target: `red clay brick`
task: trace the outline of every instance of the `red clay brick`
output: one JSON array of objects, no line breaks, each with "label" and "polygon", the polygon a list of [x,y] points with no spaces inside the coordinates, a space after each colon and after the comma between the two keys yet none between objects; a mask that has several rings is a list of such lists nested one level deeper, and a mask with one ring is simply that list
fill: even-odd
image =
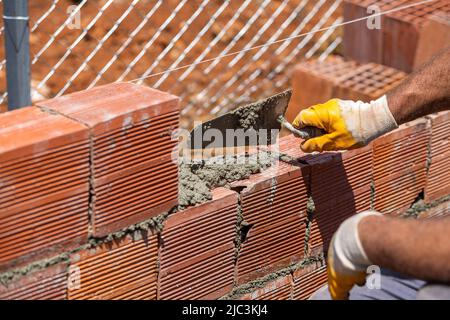
[{"label": "red clay brick", "polygon": [[0,300],[62,300],[66,299],[67,294],[66,290],[67,284],[67,263],[61,263],[39,271],[33,272],[21,277],[15,281],[6,286],[0,284]]},{"label": "red clay brick", "polygon": [[[433,17],[429,17],[428,19],[421,29],[421,35],[418,41],[416,53],[414,63],[415,69],[420,66],[427,61],[440,50],[436,48],[436,44],[446,44],[450,43],[449,20],[449,9],[446,14],[441,12],[440,16]],[[445,15],[447,18],[445,19]]]},{"label": "red clay brick", "polygon": [[179,112],[178,107],[178,97],[146,87],[125,83],[116,83],[37,103],[38,105],[63,114],[84,124],[90,128],[93,149],[92,154],[94,198],[92,223],[94,236],[102,236],[151,217],[170,209],[177,203],[178,171],[176,161],[172,161],[173,151],[177,144],[177,140],[171,138],[172,131],[178,127]]},{"label": "red clay brick", "polygon": [[304,300],[308,299],[313,293],[321,287],[326,284],[327,280],[327,275],[326,266],[321,263],[317,262],[302,269],[295,271],[293,275],[293,295],[292,293],[293,300]]},{"label": "red clay brick", "polygon": [[448,174],[450,170],[450,111],[446,111],[431,115],[429,117],[431,124],[430,157],[430,165],[427,174],[427,181],[425,191],[425,201],[430,202],[450,194],[450,175]]},{"label": "red clay brick", "polygon": [[315,206],[315,211],[313,216],[309,247],[316,252],[322,251],[323,247],[327,248],[329,240],[342,221],[356,213],[370,208],[371,199],[372,165],[372,144],[363,148],[342,152],[325,152],[321,154],[304,154],[299,147],[301,139],[290,135],[280,139],[279,144],[280,152],[300,160],[309,166],[310,174],[309,184],[310,190]]},{"label": "red clay brick", "polygon": [[[371,62],[382,63],[382,43],[383,39],[382,34],[382,30],[378,29],[367,29],[367,20],[362,20],[351,23],[344,26],[343,45],[343,53],[345,57],[364,63]],[[379,1],[369,0],[361,1],[349,0],[343,2],[343,13],[344,21],[351,21],[368,16],[367,7],[375,3],[379,6]]]},{"label": "red clay brick", "polygon": [[242,244],[238,259],[237,268],[238,283],[241,284],[255,279],[298,261],[304,256],[305,224],[307,195],[308,167],[300,164],[295,165],[279,162],[261,173],[252,175],[249,179],[233,183],[232,187],[243,188],[241,192],[241,203],[244,222],[251,228]]},{"label": "red clay brick", "polygon": [[406,75],[405,73],[392,68],[373,63],[360,64],[351,60],[347,61],[339,57],[330,56],[323,61],[315,59],[298,64],[295,68],[292,75],[292,81],[293,95],[286,113],[286,119],[292,121],[301,110],[315,104],[323,103],[330,99],[335,98],[368,101],[376,99],[397,85]]},{"label": "red clay brick", "polygon": [[430,130],[428,121],[424,119],[419,119],[401,126],[400,128],[389,133],[375,140],[373,144],[374,160],[374,165],[375,209],[384,213],[399,214],[409,207],[424,189],[426,182],[426,165]]},{"label": "red clay brick", "polygon": [[217,299],[232,290],[234,277],[235,237],[237,214],[237,193],[224,188],[218,188],[213,191],[213,199],[208,202],[170,215],[166,222],[162,235],[162,241],[160,257],[159,293],[157,299]]},{"label": "red clay brick", "polygon": [[292,275],[288,275],[271,281],[266,284],[261,288],[259,288],[252,292],[243,295],[238,298],[238,300],[290,300],[291,296],[292,284]]},{"label": "red clay brick", "polygon": [[323,61],[316,59],[309,60],[298,64],[295,66],[291,76],[291,85],[293,89],[293,93],[288,107],[285,116],[288,121],[292,122],[299,111],[312,105],[325,102],[333,97],[335,90],[335,80],[341,76],[347,74],[356,68],[358,64],[353,61],[346,61],[338,56],[330,56]]},{"label": "red clay brick", "polygon": [[313,256],[327,252],[332,237],[342,222],[354,214],[362,210],[356,210],[353,197],[348,195],[334,198],[327,202],[325,206],[317,206],[312,218],[308,242],[308,255]]},{"label": "red clay brick", "polygon": [[335,203],[342,198],[347,202],[351,200],[352,214],[370,208],[372,172],[372,144],[363,148],[342,152],[326,152],[308,159],[307,162],[311,167],[311,193],[316,209],[326,208],[330,207],[329,202]]},{"label": "red clay brick", "polygon": [[156,299],[157,283],[157,271],[158,243],[157,236],[150,233],[136,232],[133,236],[129,235],[119,240],[103,244],[91,249],[81,251],[72,255],[71,260],[70,268],[74,270],[79,270],[79,286],[68,287],[68,299],[73,300],[103,300],[110,299],[131,300],[144,299],[149,300]]},{"label": "red clay brick", "polygon": [[[450,25],[448,22],[440,23],[436,21],[432,24],[428,23],[433,16],[441,13],[446,21],[450,18],[450,4],[445,0],[438,0],[432,2],[410,7],[387,15],[383,20],[383,28],[386,32],[383,33],[383,64],[391,66],[407,72],[411,72],[419,67],[435,54],[447,46],[450,32]],[[437,41],[430,41],[429,37],[437,38]],[[409,1],[410,4],[415,1]],[[423,51],[419,52],[420,48]]]},{"label": "red clay brick", "polygon": [[[450,25],[443,21],[448,20],[450,13],[450,6],[446,0],[439,0],[414,6],[381,16],[381,29],[370,30],[366,25],[366,20],[345,25],[343,41],[344,45],[344,56],[360,62],[374,62],[393,67],[406,72],[410,72],[416,69],[435,54],[447,46],[449,37]],[[382,12],[398,7],[413,4],[415,1],[405,0],[400,1],[389,0],[381,1],[370,0],[366,1],[346,0],[343,6],[344,20],[349,21],[368,16],[367,7],[373,4],[377,5]],[[442,15],[442,18],[436,20],[435,15]]]},{"label": "red clay brick", "polygon": [[372,163],[372,144],[363,148],[342,152],[327,152],[308,159],[307,162],[311,167],[311,195],[314,202],[315,209],[312,217],[312,222],[308,247],[311,255],[319,252],[327,250],[329,242],[332,236],[342,222],[347,218],[356,213],[370,208],[371,201]]},{"label": "red clay brick", "polygon": [[69,250],[86,241],[88,235],[89,153],[88,130],[74,121],[58,115],[45,113],[35,107],[27,107],[0,115],[0,134],[2,138],[0,142],[0,196],[3,200],[0,204],[0,270],[25,264],[34,259],[46,257]]}]

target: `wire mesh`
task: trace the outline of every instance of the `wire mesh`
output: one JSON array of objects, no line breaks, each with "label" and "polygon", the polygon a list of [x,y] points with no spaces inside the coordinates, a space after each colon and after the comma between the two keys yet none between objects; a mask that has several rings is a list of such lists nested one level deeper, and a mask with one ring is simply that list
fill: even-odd
[{"label": "wire mesh", "polygon": [[[289,86],[289,71],[291,66],[301,60],[316,56],[324,58],[339,46],[341,38],[335,28],[252,50],[245,51],[201,64],[196,63],[229,53],[247,49],[265,43],[336,25],[342,21],[340,10],[340,0],[245,0],[241,1],[223,0],[43,0],[29,2],[30,22],[30,43],[32,70],[32,97],[34,101],[117,81],[129,81],[135,79],[140,83],[181,96],[182,127],[189,128],[194,120],[203,120],[225,112],[242,104],[281,91]],[[5,104],[7,100],[4,51],[3,46],[3,21],[0,30],[0,104]],[[170,69],[177,69],[172,72],[163,72]]]}]

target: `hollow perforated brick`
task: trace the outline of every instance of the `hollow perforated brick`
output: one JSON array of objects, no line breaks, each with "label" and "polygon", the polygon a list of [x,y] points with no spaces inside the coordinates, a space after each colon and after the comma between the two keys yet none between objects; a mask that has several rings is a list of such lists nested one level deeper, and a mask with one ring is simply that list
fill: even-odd
[{"label": "hollow perforated brick", "polygon": [[374,166],[375,209],[384,213],[388,213],[397,214],[401,213],[411,205],[425,188],[426,182],[426,166],[429,140],[430,136],[430,127],[428,121],[422,118],[403,125],[399,128],[384,135],[373,142]]},{"label": "hollow perforated brick", "polygon": [[285,116],[287,120],[292,122],[300,110],[315,104],[322,103],[333,97],[335,90],[335,84],[333,80],[342,76],[348,74],[359,65],[353,61],[345,61],[342,57],[332,55],[323,60],[313,59],[297,64],[294,68],[291,76],[292,96]]},{"label": "hollow perforated brick", "polygon": [[0,284],[0,300],[64,300],[67,296],[67,263],[61,263],[38,271],[32,272],[23,276],[9,284],[7,286]]},{"label": "hollow perforated brick", "polygon": [[301,164],[294,165],[278,162],[261,173],[253,175],[248,179],[232,183],[233,188],[241,189],[240,195],[242,212],[244,223],[244,234],[237,264],[237,278],[239,285],[270,273],[277,269],[287,266],[300,260],[304,255],[305,224],[307,196],[308,167]]},{"label": "hollow perforated brick", "polygon": [[360,62],[374,62],[393,67],[406,72],[410,72],[421,65],[447,45],[449,37],[450,26],[448,20],[450,13],[450,4],[445,0],[438,0],[411,6],[392,12],[387,11],[397,8],[414,4],[418,1],[408,0],[386,0],[382,1],[368,0],[362,1],[346,0],[343,5],[344,21],[350,21],[369,16],[368,8],[372,5],[376,5],[381,12],[389,12],[379,17],[380,28],[369,28],[368,24],[374,23],[375,19],[371,19],[359,21],[345,25],[343,40],[344,56]]},{"label": "hollow perforated brick", "polygon": [[70,281],[72,285],[68,287],[68,300],[136,300],[140,299],[151,300],[156,300],[158,244],[157,236],[139,231],[132,235],[128,235],[121,239],[99,245],[92,249],[84,250],[71,255],[71,261],[70,265],[71,277]]},{"label": "hollow perforated brick", "polygon": [[309,299],[312,294],[321,287],[326,284],[327,280],[327,275],[326,266],[319,262],[316,262],[294,272],[293,277],[293,289],[292,296],[293,300],[304,300]]},{"label": "hollow perforated brick", "polygon": [[343,198],[348,204],[348,208],[352,208],[351,214],[370,208],[371,194],[372,168],[372,144],[359,149],[342,152],[326,152],[308,159],[307,162],[311,168],[311,195],[313,199],[316,210],[325,209],[333,206]]},{"label": "hollow perforated brick", "polygon": [[298,113],[303,109],[315,104],[323,103],[333,98],[368,101],[373,100],[378,98],[397,85],[406,75],[405,73],[392,68],[374,63],[367,63],[361,64],[351,60],[345,60],[340,57],[330,56],[324,60],[314,59],[296,65],[291,77],[292,81],[293,95],[288,107],[286,114],[287,120],[293,121]]},{"label": "hollow perforated brick", "polygon": [[102,236],[169,210],[177,203],[178,181],[177,152],[172,152],[176,149],[177,140],[170,136],[178,126],[179,113],[177,97],[147,87],[126,83],[115,83],[37,103],[39,106],[57,112],[86,125],[90,131],[92,146],[92,177],[93,195],[92,214],[93,232],[95,236]]},{"label": "hollow perforated brick", "polygon": [[291,297],[292,283],[292,279],[291,275],[287,275],[282,277],[268,282],[264,286],[253,291],[245,294],[237,298],[239,300],[289,300]]},{"label": "hollow perforated brick", "polygon": [[383,65],[372,63],[365,63],[356,68],[354,71],[341,77],[337,80],[337,88],[334,96],[343,99],[370,101],[378,98],[397,85],[407,75],[403,72]]},{"label": "hollow perforated brick", "polygon": [[162,233],[162,238],[160,258],[159,291],[158,299],[217,299],[232,290],[234,276],[235,238],[238,202],[236,193],[224,188],[213,189],[213,199],[206,203],[177,212],[169,216]]},{"label": "hollow perforated brick", "polygon": [[354,203],[354,199],[350,196],[341,196],[338,198],[334,198],[327,202],[326,206],[316,207],[316,209],[312,216],[308,241],[308,254],[314,256],[323,253],[327,253],[330,242],[334,234],[343,221],[360,211],[355,210]]},{"label": "hollow perforated brick", "polygon": [[445,111],[437,114],[431,115],[429,117],[431,124],[431,135],[429,157],[430,164],[427,174],[427,179],[425,191],[425,201],[430,202],[450,194],[450,124],[450,111]]},{"label": "hollow perforated brick", "polygon": [[309,155],[302,153],[299,147],[302,139],[289,135],[280,139],[279,148],[280,152],[300,160],[310,168],[310,177],[309,181],[310,191],[315,206],[309,238],[308,247],[311,255],[327,249],[330,238],[343,220],[358,212],[369,209],[371,204],[372,160],[372,145],[357,149],[343,152],[325,152],[321,154]]},{"label": "hollow perforated brick", "polygon": [[26,263],[31,260],[49,256],[66,251],[86,241],[88,235],[89,161],[88,129],[76,122],[58,115],[46,113],[34,107],[27,107],[0,115],[0,187],[0,270]]}]

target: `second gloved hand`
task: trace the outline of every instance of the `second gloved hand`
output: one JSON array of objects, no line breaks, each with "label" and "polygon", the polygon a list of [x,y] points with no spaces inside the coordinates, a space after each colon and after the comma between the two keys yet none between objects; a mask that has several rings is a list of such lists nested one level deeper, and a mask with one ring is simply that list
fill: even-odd
[{"label": "second gloved hand", "polygon": [[328,252],[327,261],[328,287],[331,297],[335,300],[341,300],[348,299],[350,291],[354,285],[361,285],[365,284],[367,267],[372,264],[369,260],[361,243],[358,228],[358,224],[365,216],[382,215],[375,211],[365,211],[349,218],[342,223],[334,235],[331,241]]},{"label": "second gloved hand", "polygon": [[359,101],[333,99],[323,104],[315,105],[300,112],[293,122],[294,127],[299,129],[309,126],[313,126],[325,130],[327,134],[304,141],[301,146],[302,150],[306,152],[321,151],[348,150],[364,146],[377,137],[398,127],[397,123],[389,109],[386,95],[376,100],[366,103]]}]

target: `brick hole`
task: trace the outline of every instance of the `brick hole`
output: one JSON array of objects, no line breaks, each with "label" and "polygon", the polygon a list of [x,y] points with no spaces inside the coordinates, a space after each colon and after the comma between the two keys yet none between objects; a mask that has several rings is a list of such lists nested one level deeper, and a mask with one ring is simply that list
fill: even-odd
[{"label": "brick hole", "polygon": [[246,223],[248,222],[244,221],[241,223],[240,232],[240,239],[241,243],[243,243],[245,242],[247,238],[251,228],[255,225],[254,224]]}]

